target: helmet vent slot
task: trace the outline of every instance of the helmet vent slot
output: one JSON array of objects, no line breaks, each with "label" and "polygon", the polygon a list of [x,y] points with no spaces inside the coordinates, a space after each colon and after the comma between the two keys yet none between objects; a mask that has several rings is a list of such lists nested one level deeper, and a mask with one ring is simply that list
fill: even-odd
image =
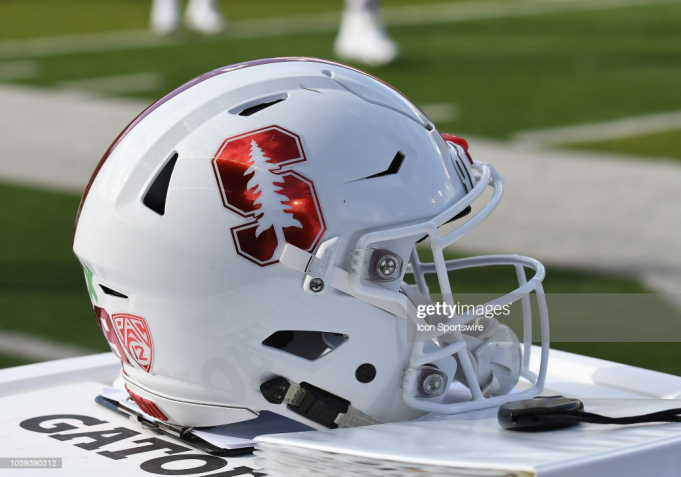
[{"label": "helmet vent slot", "polygon": [[398,151],[391,162],[389,166],[386,170],[366,177],[366,179],[381,177],[389,175],[394,175],[398,173],[404,161],[405,157],[404,153]]},{"label": "helmet vent slot", "polygon": [[314,331],[294,330],[282,330],[274,333],[264,340],[262,344],[268,347],[277,349],[311,361],[315,360],[329,353],[348,340],[349,336],[339,333]]},{"label": "helmet vent slot", "polygon": [[115,297],[124,299],[128,299],[128,296],[121,293],[110,288],[100,284],[99,286],[106,295],[109,295]]},{"label": "helmet vent slot", "polygon": [[178,155],[175,151],[171,157],[154,180],[148,190],[143,200],[144,205],[158,214],[162,216],[165,214],[165,209],[168,190],[173,171],[178,158]]},{"label": "helmet vent slot", "polygon": [[377,178],[386,176],[391,175],[396,175],[399,171],[402,166],[405,159],[405,154],[400,151],[398,151],[392,160],[390,164],[386,170],[358,179],[352,180],[347,183],[354,182],[361,180]]},{"label": "helmet vent slot", "polygon": [[231,113],[246,117],[251,116],[278,103],[285,101],[289,96],[285,94],[272,97],[272,96],[265,98],[261,98],[253,102],[247,103],[230,111]]}]

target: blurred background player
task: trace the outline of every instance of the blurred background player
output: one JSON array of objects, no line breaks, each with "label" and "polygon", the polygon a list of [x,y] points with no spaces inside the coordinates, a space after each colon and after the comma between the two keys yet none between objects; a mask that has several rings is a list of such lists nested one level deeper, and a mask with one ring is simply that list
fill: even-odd
[{"label": "blurred background player", "polygon": [[[218,7],[217,0],[189,0],[185,13],[184,21],[186,26],[190,29],[207,34],[215,34],[225,30],[225,21]],[[182,0],[153,0],[151,14],[150,25],[153,32],[160,35],[167,35],[176,32],[180,28],[181,5]]]},{"label": "blurred background player", "polygon": [[[341,60],[358,62],[370,65],[380,65],[388,63],[395,59],[398,53],[398,47],[388,34],[383,23],[379,7],[379,0],[346,0],[340,27],[334,46],[335,55]],[[217,4],[217,0],[189,0],[184,19],[187,28],[207,34],[215,34],[224,30],[226,24]],[[151,28],[154,33],[164,35],[176,32],[180,28],[181,0],[153,0],[151,16]]]},{"label": "blurred background player", "polygon": [[345,0],[345,6],[338,35],[335,41],[334,48],[335,53],[339,59],[347,61],[355,61],[371,65],[379,65],[389,63],[397,57],[398,47],[388,34],[383,23],[379,8],[379,0]]}]

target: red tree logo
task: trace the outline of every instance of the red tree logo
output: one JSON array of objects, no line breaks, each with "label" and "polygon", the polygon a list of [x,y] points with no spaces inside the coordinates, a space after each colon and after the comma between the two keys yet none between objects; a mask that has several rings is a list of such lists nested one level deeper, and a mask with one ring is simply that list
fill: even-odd
[{"label": "red tree logo", "polygon": [[271,126],[226,139],[212,160],[212,164],[221,194],[224,206],[249,220],[244,224],[231,229],[237,253],[261,266],[266,266],[277,262],[275,258],[287,242],[311,253],[316,248],[326,229],[313,182],[290,168],[295,164],[307,161],[299,136],[278,126]]}]

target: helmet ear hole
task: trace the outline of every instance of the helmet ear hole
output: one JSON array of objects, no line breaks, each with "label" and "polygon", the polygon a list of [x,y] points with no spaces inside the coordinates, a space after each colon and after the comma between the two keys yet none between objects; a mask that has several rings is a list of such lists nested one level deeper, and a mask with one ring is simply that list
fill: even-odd
[{"label": "helmet ear hole", "polygon": [[262,342],[263,345],[272,348],[312,361],[318,359],[332,351],[349,339],[348,335],[338,333],[314,331],[292,330],[281,330],[272,334]]},{"label": "helmet ear hole", "polygon": [[321,337],[324,342],[329,348],[334,349],[341,345],[348,339],[347,335],[337,333],[321,332]]},{"label": "helmet ear hole", "polygon": [[278,331],[274,333],[262,342],[263,345],[278,349],[284,349],[293,340],[294,336],[294,331],[287,330],[285,331]]}]

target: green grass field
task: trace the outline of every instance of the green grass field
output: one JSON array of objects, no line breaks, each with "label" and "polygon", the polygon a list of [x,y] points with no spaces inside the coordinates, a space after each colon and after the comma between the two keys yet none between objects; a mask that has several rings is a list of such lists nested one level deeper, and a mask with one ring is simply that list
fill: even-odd
[{"label": "green grass field", "polygon": [[[454,103],[459,113],[456,119],[438,125],[441,130],[494,138],[508,138],[518,131],[593,122],[681,109],[681,2],[567,13],[479,19],[450,23],[391,27],[391,33],[400,44],[403,56],[395,64],[368,70],[389,81],[419,104]],[[104,351],[108,349],[94,321],[80,268],[69,247],[78,197],[0,183],[0,203],[13,205],[0,207],[0,327]],[[149,90],[119,94],[151,101],[191,78],[213,68],[255,58],[289,55],[331,57],[334,32],[294,34],[273,38],[234,39],[228,33],[213,38],[184,33],[165,46],[7,59],[34,62],[39,73],[35,78],[17,79],[13,83],[42,88],[57,88],[65,82],[139,73],[157,73],[162,81]],[[0,2],[0,40],[17,40],[65,34],[94,33],[147,28],[149,0],[5,0]],[[681,347],[676,343],[556,343],[555,347],[681,375]],[[545,290],[557,293],[639,293],[648,291],[632,279],[550,267]],[[313,0],[237,2],[233,0],[221,3],[231,21],[251,18],[339,11],[342,2]],[[665,157],[679,157],[680,133],[675,132],[581,146],[589,149]],[[508,290],[508,279],[476,271],[464,283],[489,290]],[[0,356],[0,367],[21,364],[23,360]],[[385,0],[386,7],[414,4],[416,0]],[[0,67],[3,62],[0,42]]]},{"label": "green grass field", "polygon": [[611,153],[618,153],[637,156],[655,157],[668,160],[681,161],[681,130],[673,130],[664,132],[628,137],[622,139],[580,144],[576,144],[571,147],[578,149],[586,149]]}]

